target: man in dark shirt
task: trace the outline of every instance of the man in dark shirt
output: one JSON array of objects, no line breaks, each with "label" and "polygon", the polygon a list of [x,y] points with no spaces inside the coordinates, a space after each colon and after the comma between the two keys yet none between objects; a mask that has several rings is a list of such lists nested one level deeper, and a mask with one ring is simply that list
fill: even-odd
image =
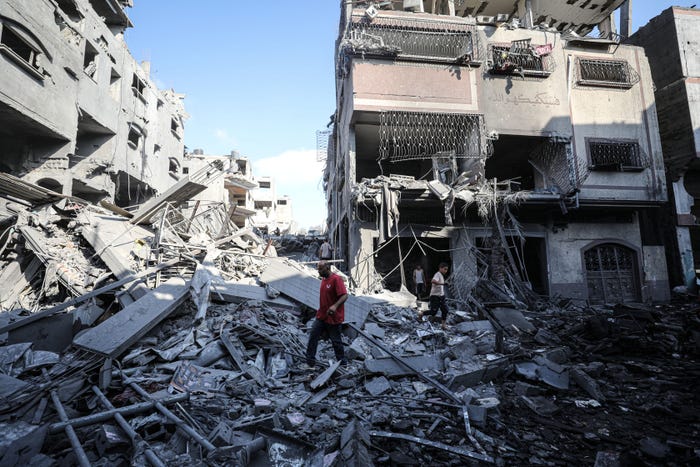
[{"label": "man in dark shirt", "polygon": [[322,279],[320,289],[320,303],[310,333],[306,353],[307,366],[314,367],[318,343],[323,331],[327,331],[332,343],[336,359],[342,364],[346,364],[341,334],[341,326],[344,321],[344,303],[347,299],[347,291],[341,277],[331,272],[330,265],[324,261],[319,261],[317,268]]}]

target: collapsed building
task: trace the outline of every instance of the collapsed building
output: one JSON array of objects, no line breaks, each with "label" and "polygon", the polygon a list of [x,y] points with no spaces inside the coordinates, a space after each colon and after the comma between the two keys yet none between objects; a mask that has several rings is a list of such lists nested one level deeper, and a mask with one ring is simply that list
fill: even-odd
[{"label": "collapsed building", "polygon": [[149,78],[149,63],[137,64],[124,43],[124,31],[133,25],[123,9],[132,5],[131,0],[41,0],[34,2],[10,0],[0,3],[0,145],[2,152],[0,171],[14,174],[53,191],[95,202],[105,199],[121,207],[133,206],[165,190],[180,179],[184,150],[184,122],[187,116],[182,102],[184,96],[171,90],[160,91]]},{"label": "collapsed building", "polygon": [[[611,14],[624,2],[615,0],[589,6],[590,2],[490,1],[449,1],[342,2],[339,38],[336,43],[337,101],[324,179],[329,215],[329,233],[336,246],[336,254],[345,258],[355,286],[365,291],[384,285],[395,290],[408,283],[413,265],[419,263],[431,274],[443,260],[451,264],[456,278],[451,286],[454,297],[468,297],[481,278],[489,275],[507,294],[515,289],[520,297],[534,293],[599,303],[669,299],[669,283],[658,208],[668,199],[651,72],[643,48],[621,43]],[[586,36],[597,26],[601,37]]]},{"label": "collapsed building", "polygon": [[700,197],[698,171],[700,167],[700,106],[698,98],[700,91],[700,63],[698,59],[698,38],[700,22],[700,11],[696,8],[673,7],[664,11],[630,37],[630,42],[643,47],[649,60],[654,81],[660,132],[669,189],[669,198],[672,202],[672,215],[668,218],[666,235],[668,248],[667,253],[672,284],[683,285],[696,292],[696,273],[700,268],[700,230],[698,220],[700,205],[696,200]]}]

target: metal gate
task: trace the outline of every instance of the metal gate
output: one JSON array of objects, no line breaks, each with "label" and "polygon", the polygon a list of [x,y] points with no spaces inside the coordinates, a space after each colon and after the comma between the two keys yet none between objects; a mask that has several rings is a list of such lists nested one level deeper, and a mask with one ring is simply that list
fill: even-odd
[{"label": "metal gate", "polygon": [[593,247],[584,253],[589,300],[593,303],[619,303],[639,301],[640,297],[640,290],[638,276],[637,253],[633,250],[619,244],[607,243]]}]

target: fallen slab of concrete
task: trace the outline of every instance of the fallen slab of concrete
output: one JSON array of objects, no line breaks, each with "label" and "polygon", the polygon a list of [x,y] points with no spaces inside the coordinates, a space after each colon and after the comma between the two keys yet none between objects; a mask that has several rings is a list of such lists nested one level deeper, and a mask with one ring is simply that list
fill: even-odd
[{"label": "fallen slab of concrete", "polygon": [[[291,298],[315,310],[319,304],[320,290],[320,280],[305,273],[289,264],[282,258],[270,258],[270,263],[260,278],[262,282],[271,286]],[[345,322],[362,326],[374,304],[355,296],[349,295],[345,305]]]},{"label": "fallen slab of concrete", "polygon": [[188,285],[182,278],[173,278],[102,323],[79,335],[73,342],[76,346],[113,358],[121,354],[173,311],[188,298]]}]

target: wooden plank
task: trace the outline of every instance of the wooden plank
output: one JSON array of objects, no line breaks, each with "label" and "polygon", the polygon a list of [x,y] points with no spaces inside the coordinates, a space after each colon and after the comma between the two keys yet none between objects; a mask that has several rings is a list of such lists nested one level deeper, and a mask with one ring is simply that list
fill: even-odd
[{"label": "wooden plank", "polygon": [[189,294],[188,283],[180,278],[173,278],[102,323],[88,330],[72,341],[77,346],[115,359],[170,314],[175,309],[185,301]]}]

